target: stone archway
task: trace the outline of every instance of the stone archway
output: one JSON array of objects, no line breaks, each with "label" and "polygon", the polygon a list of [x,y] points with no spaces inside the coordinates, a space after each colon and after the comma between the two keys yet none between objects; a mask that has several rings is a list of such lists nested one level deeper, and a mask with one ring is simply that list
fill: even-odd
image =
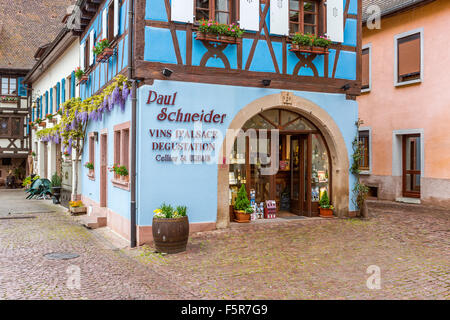
[{"label": "stone archway", "polygon": [[348,152],[345,141],[339,128],[333,119],[326,111],[316,104],[309,100],[295,95],[290,92],[282,92],[278,94],[269,95],[256,100],[241,109],[234,118],[229,127],[221,149],[221,157],[224,161],[218,165],[218,190],[217,199],[218,203],[216,228],[225,228],[229,226],[229,175],[228,177],[229,167],[226,160],[230,156],[226,154],[226,150],[231,150],[238,133],[247,121],[261,112],[268,109],[279,108],[293,111],[300,114],[310,121],[321,131],[329,149],[332,167],[332,179],[331,183],[332,193],[332,202],[335,207],[335,211],[339,217],[347,216],[349,211],[349,165]]}]

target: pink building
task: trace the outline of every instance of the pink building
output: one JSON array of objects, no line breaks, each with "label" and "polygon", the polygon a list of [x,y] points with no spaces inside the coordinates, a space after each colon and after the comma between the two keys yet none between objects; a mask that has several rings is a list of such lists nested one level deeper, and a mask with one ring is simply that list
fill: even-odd
[{"label": "pink building", "polygon": [[[360,128],[360,139],[365,145],[362,180],[371,188],[371,195],[383,199],[443,206],[450,205],[450,92],[448,88],[450,81],[450,35],[449,31],[450,4],[448,0],[423,1],[399,0],[394,1],[376,0],[363,0],[365,20],[363,27],[363,95],[358,97],[360,118],[363,122]],[[380,29],[370,15],[381,8]]]}]

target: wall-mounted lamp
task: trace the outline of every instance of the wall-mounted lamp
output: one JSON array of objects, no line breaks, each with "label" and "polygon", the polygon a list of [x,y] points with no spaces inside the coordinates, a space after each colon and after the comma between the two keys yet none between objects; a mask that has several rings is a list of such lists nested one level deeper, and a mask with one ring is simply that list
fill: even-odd
[{"label": "wall-mounted lamp", "polygon": [[271,80],[269,79],[264,79],[263,81],[262,79],[262,84],[266,87],[271,85]]},{"label": "wall-mounted lamp", "polygon": [[351,88],[350,84],[346,83],[348,84],[346,84],[340,88],[343,90],[346,91],[350,89]]},{"label": "wall-mounted lamp", "polygon": [[162,74],[166,77],[170,77],[172,75],[173,71],[167,68],[165,68],[162,70]]}]

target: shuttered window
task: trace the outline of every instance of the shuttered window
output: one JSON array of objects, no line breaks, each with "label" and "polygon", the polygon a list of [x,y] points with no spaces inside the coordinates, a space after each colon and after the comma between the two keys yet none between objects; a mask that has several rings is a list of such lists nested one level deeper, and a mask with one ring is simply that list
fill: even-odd
[{"label": "shuttered window", "polygon": [[90,36],[86,37],[86,40],[84,48],[84,70],[86,70],[89,68],[90,64],[90,45],[91,47],[90,40]]},{"label": "shuttered window", "polygon": [[416,80],[421,78],[421,40],[420,33],[415,33],[415,34],[405,37],[397,39],[397,47],[398,53],[397,55],[398,59],[397,63],[398,73],[398,83],[407,82],[407,81]]},{"label": "shuttered window", "polygon": [[291,34],[300,33],[308,33],[318,35],[319,7],[319,1],[315,1],[313,0],[309,1],[301,0],[289,0],[289,29]]},{"label": "shuttered window", "polygon": [[16,96],[17,94],[17,79],[14,77],[0,76],[1,80],[0,93],[2,95],[12,95]]},{"label": "shuttered window", "polygon": [[108,19],[107,26],[107,38],[109,42],[112,42],[113,41],[115,37],[114,32],[114,17],[115,15],[114,10],[115,10],[114,5],[114,1],[111,1],[111,2],[108,9],[108,16],[107,21]]},{"label": "shuttered window", "polygon": [[370,89],[371,80],[370,77],[371,77],[370,72],[370,48],[366,48],[362,50],[362,87],[363,91],[364,89],[366,90]]},{"label": "shuttered window", "polygon": [[196,20],[200,20],[204,19],[209,20],[214,20],[222,24],[229,24],[233,22],[233,1],[229,0],[195,0],[195,15]]}]

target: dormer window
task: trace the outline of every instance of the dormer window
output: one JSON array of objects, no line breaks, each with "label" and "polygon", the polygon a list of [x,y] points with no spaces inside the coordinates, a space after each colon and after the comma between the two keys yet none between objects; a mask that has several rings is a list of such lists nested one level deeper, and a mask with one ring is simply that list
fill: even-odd
[{"label": "dormer window", "polygon": [[232,23],[232,0],[195,0],[195,17],[197,21],[202,19],[209,20],[214,20],[221,24],[228,24]]},{"label": "dormer window", "polygon": [[301,33],[305,34],[308,33],[318,35],[319,29],[318,31],[319,2],[312,0],[307,1],[305,0],[289,0],[289,30],[290,34]]}]

